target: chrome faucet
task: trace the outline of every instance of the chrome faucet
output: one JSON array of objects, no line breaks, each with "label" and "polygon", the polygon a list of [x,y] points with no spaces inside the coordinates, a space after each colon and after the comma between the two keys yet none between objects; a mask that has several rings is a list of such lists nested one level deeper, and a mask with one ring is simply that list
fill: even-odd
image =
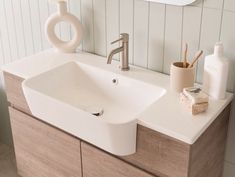
[{"label": "chrome faucet", "polygon": [[121,62],[120,67],[120,69],[123,71],[128,71],[129,69],[129,48],[128,50],[129,46],[129,34],[123,33],[121,34],[120,35],[120,39],[117,40],[111,43],[112,44],[116,43],[117,42],[122,41],[122,43],[121,47],[115,49],[111,51],[108,57],[107,64],[111,64],[112,59],[114,55],[121,52],[122,54],[121,53],[120,64]]}]

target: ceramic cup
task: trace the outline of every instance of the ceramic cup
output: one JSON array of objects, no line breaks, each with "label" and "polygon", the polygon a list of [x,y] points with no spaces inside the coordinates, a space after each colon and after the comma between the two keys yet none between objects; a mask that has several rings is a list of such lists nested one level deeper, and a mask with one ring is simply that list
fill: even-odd
[{"label": "ceramic cup", "polygon": [[[183,68],[183,62],[175,62],[171,64],[170,74],[170,78],[171,88],[176,91],[178,92],[182,92],[184,90],[182,89],[188,87],[192,87],[194,86],[195,72],[195,67],[189,68]],[[189,66],[188,62],[187,65],[188,66]]]}]

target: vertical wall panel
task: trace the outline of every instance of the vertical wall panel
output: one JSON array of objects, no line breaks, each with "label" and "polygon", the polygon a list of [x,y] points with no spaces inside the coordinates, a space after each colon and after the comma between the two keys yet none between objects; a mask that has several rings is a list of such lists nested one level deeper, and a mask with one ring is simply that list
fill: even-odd
[{"label": "vertical wall panel", "polygon": [[[47,18],[48,20],[49,13],[48,0],[39,0],[39,9],[40,21],[41,33],[42,41],[42,45],[43,49],[47,49],[51,47],[50,46],[46,38],[45,31],[45,25]],[[19,0],[15,0],[17,1]]]},{"label": "vertical wall panel", "polygon": [[132,63],[133,63],[133,29],[133,22],[134,4],[134,0],[120,0],[120,33],[128,33],[129,35],[129,62]]},{"label": "vertical wall panel", "polygon": [[[49,9],[49,16],[52,15],[52,14],[57,12],[57,8],[56,3],[55,3],[48,1]],[[56,24],[55,31],[56,35],[60,38],[61,36],[61,26],[59,23],[57,26]]]},{"label": "vertical wall panel", "polygon": [[83,50],[87,51],[88,52],[94,53],[94,32],[93,15],[93,4],[92,0],[81,0],[81,10],[82,8],[81,15],[83,27]]},{"label": "vertical wall panel", "polygon": [[18,50],[19,58],[21,58],[26,55],[26,50],[25,37],[23,25],[22,14],[21,9],[21,5],[19,0],[12,0],[13,8],[13,12],[15,19],[15,26],[17,27],[16,30],[16,34],[18,46]]},{"label": "vertical wall panel", "polygon": [[[81,20],[81,0],[70,0],[69,3],[69,11],[74,15],[80,20]],[[71,25],[70,26],[70,31],[71,39],[74,34],[74,31]],[[81,45],[79,47],[80,51],[82,48],[82,42]]]},{"label": "vertical wall panel", "polygon": [[[111,45],[110,43],[113,41],[118,39],[119,37],[120,32],[119,31],[119,0],[106,0],[106,16],[107,34],[107,54],[109,54],[112,49],[119,47],[119,43],[118,43]],[[117,54],[113,57],[116,59],[119,59],[119,54]]]},{"label": "vertical wall panel", "polygon": [[233,0],[224,0],[224,9],[227,10],[235,11],[235,1]]},{"label": "vertical wall panel", "polygon": [[18,59],[18,46],[16,34],[15,17],[13,13],[12,2],[11,0],[2,0],[4,1],[0,3],[4,3],[2,4],[5,5],[5,13],[7,18],[6,25],[7,23],[7,28],[10,35],[9,36],[8,35],[10,44],[12,60]]},{"label": "vertical wall panel", "polygon": [[170,71],[170,66],[173,61],[174,61],[180,60],[181,54],[181,50],[182,24],[182,7],[170,6],[167,5],[166,10],[166,19],[165,36],[164,63],[164,70],[162,70],[166,73],[169,73]]},{"label": "vertical wall panel", "polygon": [[[1,26],[0,24],[1,32],[1,37],[2,43],[5,45],[2,45],[4,56],[4,63],[9,63],[11,60],[11,50],[9,40],[9,33],[7,25],[7,20],[5,12],[5,8],[4,3],[1,2],[0,5],[0,18]],[[3,60],[2,58],[1,60]]]},{"label": "vertical wall panel", "polygon": [[183,43],[187,42],[189,47],[188,50],[188,60],[191,61],[197,51],[198,51],[200,38],[201,17],[202,13],[202,9],[198,7],[194,6],[186,6],[188,7],[184,7],[183,27],[183,36],[182,41]]},{"label": "vertical wall panel", "polygon": [[4,57],[3,44],[2,38],[1,27],[0,29],[0,67],[4,64],[5,56]]},{"label": "vertical wall panel", "polygon": [[107,47],[106,36],[106,0],[102,0],[96,1],[98,0],[93,0],[94,16],[94,31],[95,49],[95,53],[102,56],[106,56],[107,52],[106,45]]},{"label": "vertical wall panel", "polygon": [[138,66],[145,67],[149,66],[148,65],[147,61],[148,57],[148,31],[149,23],[148,19],[149,15],[149,2],[139,1],[141,0],[135,0],[134,13],[134,64]]},{"label": "vertical wall panel", "polygon": [[[219,39],[220,28],[221,22],[221,11],[216,9],[209,9],[205,8],[203,12],[202,27],[201,32],[200,47],[204,52],[204,56],[207,55],[211,54],[213,53],[214,45]],[[204,59],[198,62],[197,75],[197,80],[198,82],[202,82],[203,78],[204,63]]]},{"label": "vertical wall panel", "polygon": [[164,51],[164,40],[165,20],[165,10],[166,6],[162,4],[154,3],[150,3],[150,7],[149,24],[149,34],[148,61],[148,67],[149,69],[162,72],[163,63]]},{"label": "vertical wall panel", "polygon": [[34,52],[38,52],[42,50],[42,41],[41,28],[41,24],[39,10],[39,2],[37,2],[42,0],[31,0],[29,1],[30,3],[30,17],[32,28],[33,39],[34,47]]},{"label": "vertical wall panel", "polygon": [[[235,13],[231,12],[224,12],[223,19],[221,37],[221,41],[223,42],[226,56],[230,59],[230,71],[228,83],[228,89],[231,91],[235,91],[235,70],[232,68],[235,68],[235,23],[230,23],[233,22],[235,19]],[[234,164],[235,162],[235,153],[234,155]]]},{"label": "vertical wall panel", "polygon": [[204,7],[212,8],[221,9],[223,5],[223,1],[225,0],[204,0]]},{"label": "vertical wall panel", "polygon": [[31,17],[30,10],[30,5],[29,0],[21,0],[22,14],[23,20],[23,24],[25,37],[26,51],[26,55],[32,55],[34,52],[34,48],[33,37],[30,15]]},{"label": "vertical wall panel", "polygon": [[[58,24],[56,25],[60,25],[60,36],[62,41],[69,41],[71,38],[71,25],[69,23],[65,22],[61,21],[63,22],[61,22]],[[69,11],[70,9],[70,3],[69,3],[71,0],[69,1],[68,2],[67,7]]]}]

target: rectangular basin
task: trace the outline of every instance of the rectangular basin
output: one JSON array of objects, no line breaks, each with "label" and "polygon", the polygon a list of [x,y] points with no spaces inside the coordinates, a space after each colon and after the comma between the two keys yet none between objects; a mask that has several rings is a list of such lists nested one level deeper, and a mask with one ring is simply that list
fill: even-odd
[{"label": "rectangular basin", "polygon": [[113,154],[123,156],[135,153],[136,149],[136,137],[137,119],[139,114],[164,95],[165,90],[162,88],[104,70],[85,64],[77,62],[69,62],[51,70],[25,80],[22,84],[23,90],[28,104],[33,115],[42,120],[90,143]]}]

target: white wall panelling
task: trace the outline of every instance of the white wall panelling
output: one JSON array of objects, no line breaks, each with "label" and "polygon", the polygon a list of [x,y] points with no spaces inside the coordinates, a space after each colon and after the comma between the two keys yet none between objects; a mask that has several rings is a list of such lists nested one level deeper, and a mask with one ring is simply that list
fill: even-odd
[{"label": "white wall panelling", "polygon": [[96,1],[98,0],[93,0],[93,7],[94,29],[94,37],[95,49],[95,53],[97,53],[99,55],[105,56],[107,53],[107,44],[106,23],[106,0],[102,0]]},{"label": "white wall panelling", "polygon": [[134,57],[134,61],[135,65],[145,67],[147,67],[148,63],[147,58],[148,60],[148,39],[149,33],[148,35],[149,23],[149,4],[151,3],[140,0],[135,0],[134,5]]},{"label": "white wall panelling", "polygon": [[182,47],[181,47],[182,40],[181,42],[182,36],[182,23],[183,11],[183,7],[180,7],[167,5],[166,8],[165,31],[165,35],[164,54],[164,63],[163,72],[169,74],[170,70],[170,66],[173,61],[175,61],[180,60]]},{"label": "white wall panelling", "polygon": [[149,27],[148,46],[148,68],[155,71],[159,71],[162,72],[163,65],[164,51],[164,39],[165,23],[165,19],[166,5],[161,4],[157,3],[152,3],[150,4],[149,15]]},{"label": "white wall panelling", "polygon": [[21,5],[22,11],[21,9],[23,21],[23,27],[26,47],[26,55],[31,55],[36,51],[34,51],[33,34],[32,29],[30,9],[30,5],[29,0],[21,0]]},{"label": "white wall panelling", "polygon": [[[52,14],[56,12],[57,11],[57,7],[56,4],[49,1],[48,3],[49,9],[49,14]],[[56,25],[55,30],[55,32],[58,37],[62,37],[61,32],[61,24],[57,24],[59,25]],[[48,0],[44,0],[42,1],[46,1]],[[65,34],[68,35],[70,34]]]},{"label": "white wall panelling", "polygon": [[[69,11],[74,15],[81,21],[81,0],[69,0]],[[73,34],[74,36],[74,31],[71,25],[70,26],[70,39],[72,39]],[[82,48],[82,43],[79,47],[80,51]]]},{"label": "white wall panelling", "polygon": [[224,9],[227,10],[235,11],[235,1],[233,0],[225,0],[224,5]]},{"label": "white wall panelling", "polygon": [[3,0],[3,2],[5,6],[5,14],[7,18],[12,19],[10,20],[6,20],[7,25],[8,27],[8,31],[10,35],[8,36],[10,45],[11,51],[12,60],[18,59],[18,52],[19,54],[18,44],[16,36],[16,31],[17,29],[15,25],[15,17],[13,11],[13,9],[12,0]]},{"label": "white wall panelling", "polygon": [[[110,51],[114,48],[115,48],[119,47],[119,43],[118,43],[111,45],[110,42],[111,42],[118,39],[119,38],[120,30],[119,26],[120,22],[120,14],[119,16],[120,8],[120,1],[118,0],[107,0],[106,3],[106,18],[107,36],[107,52],[110,53]],[[114,56],[115,59],[119,59],[119,54],[118,54]]]},{"label": "white wall panelling", "polygon": [[[221,10],[206,8],[203,9],[203,14],[201,30],[200,47],[204,51],[204,55],[203,56],[213,53],[214,48],[214,44],[219,40],[221,20]],[[198,64],[197,75],[197,81],[202,82],[203,78],[203,72],[204,64],[204,60],[200,60]]]},{"label": "white wall panelling", "polygon": [[93,1],[91,0],[81,0],[81,16],[83,27],[83,50],[93,53],[94,53],[94,20],[93,5]]},{"label": "white wall panelling", "polygon": [[[191,59],[197,50],[202,49],[206,55],[212,53],[214,44],[216,41],[220,40],[224,43],[226,56],[231,59],[228,89],[235,92],[235,20],[235,0],[199,0],[192,5],[185,7],[180,7],[148,2],[141,0],[69,0],[69,10],[81,20],[83,25],[84,33],[83,42],[79,49],[105,56],[114,48],[118,46],[118,44],[111,46],[110,42],[118,38],[120,33],[127,32],[130,36],[130,42],[129,49],[130,63],[157,71],[169,73],[171,61],[180,60],[182,55],[182,44],[187,41],[189,45],[189,58]],[[41,50],[49,48],[50,46],[45,37],[44,28],[44,24],[49,15],[56,11],[56,4],[47,2],[49,0],[1,0],[0,5],[0,64],[8,63],[18,58],[35,53]],[[229,139],[226,158],[227,164],[225,169],[228,169],[225,177],[229,177],[230,169],[232,163],[235,164],[235,136],[235,106],[233,106],[233,113],[230,128]],[[61,24],[56,27],[56,34],[66,40],[70,39],[73,34],[71,27],[68,25]],[[197,81],[202,81],[204,60],[202,59],[197,66]],[[115,58],[119,58],[118,54]]]},{"label": "white wall panelling", "polygon": [[16,30],[16,37],[17,41],[16,39],[18,46],[17,46],[18,48],[18,55],[20,58],[26,55],[26,50],[25,37],[23,25],[22,12],[21,5],[21,1],[17,0],[12,0],[13,13],[15,21],[15,26],[17,27]]},{"label": "white wall panelling", "polygon": [[[48,2],[44,0],[39,0],[39,14],[41,31],[42,43],[42,48],[45,49],[49,48],[50,46],[46,38],[45,33],[45,25],[44,25],[49,15],[49,9]],[[20,1],[18,0],[13,0],[16,1]]]},{"label": "white wall panelling", "polygon": [[189,46],[188,51],[188,60],[191,61],[195,54],[199,49],[200,35],[201,22],[202,10],[200,7],[194,6],[186,6],[188,7],[184,7],[183,24],[183,28],[182,35],[183,33],[182,39],[182,43],[187,42]]},{"label": "white wall panelling", "polygon": [[29,2],[30,14],[31,14],[30,17],[32,29],[33,39],[34,48],[34,52],[36,52],[36,53],[42,50],[43,49],[42,44],[42,40],[41,25],[44,25],[42,24],[41,23],[40,18],[39,5],[39,1],[41,0],[33,0],[35,1],[29,0],[30,4]]},{"label": "white wall panelling", "polygon": [[129,43],[129,59],[130,63],[133,63],[133,54],[134,52],[133,47],[134,39],[133,41],[134,34],[133,29],[134,31],[134,0],[120,0],[120,32],[123,33],[125,33],[124,32],[129,34],[129,38],[130,42]]},{"label": "white wall panelling", "polygon": [[0,5],[0,18],[1,26],[0,24],[1,33],[0,31],[1,37],[1,44],[2,44],[1,48],[2,52],[1,50],[2,56],[4,58],[1,58],[1,63],[6,63],[10,62],[11,58],[11,52],[9,40],[8,27],[6,21],[7,17],[6,19],[5,11],[5,7],[3,2],[1,2]]}]

